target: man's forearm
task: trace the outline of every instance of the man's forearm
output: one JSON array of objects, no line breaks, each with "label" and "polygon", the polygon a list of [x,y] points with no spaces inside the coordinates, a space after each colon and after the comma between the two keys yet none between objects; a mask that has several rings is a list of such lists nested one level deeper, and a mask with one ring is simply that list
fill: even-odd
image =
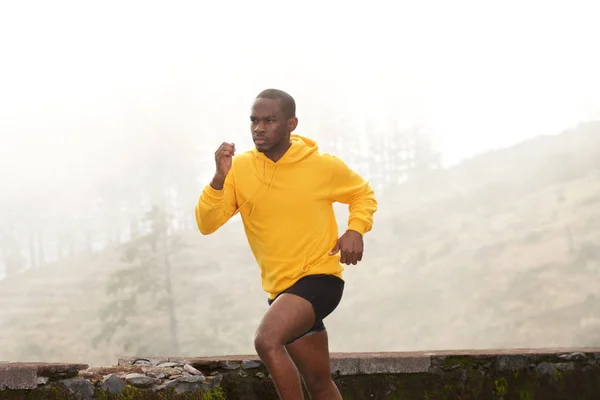
[{"label": "man's forearm", "polygon": [[225,179],[226,178],[220,175],[216,174],[215,175],[211,181],[210,184],[211,187],[216,190],[222,190],[224,186]]}]

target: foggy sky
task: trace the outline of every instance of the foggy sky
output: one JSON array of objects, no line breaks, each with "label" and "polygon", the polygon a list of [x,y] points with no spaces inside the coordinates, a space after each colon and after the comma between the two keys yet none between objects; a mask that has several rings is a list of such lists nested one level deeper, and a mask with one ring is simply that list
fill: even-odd
[{"label": "foggy sky", "polygon": [[147,129],[164,126],[165,141],[176,129],[192,137],[197,146],[213,148],[223,141],[235,141],[242,150],[251,146],[248,131],[248,113],[252,97],[267,86],[284,89],[297,98],[300,123],[297,133],[312,137],[317,125],[326,118],[350,129],[369,123],[386,126],[393,117],[400,125],[423,124],[436,135],[446,166],[470,156],[542,134],[554,134],[581,121],[600,117],[600,61],[595,42],[600,33],[596,19],[600,7],[592,2],[511,1],[499,3],[468,1],[442,2],[406,1],[400,2],[372,1],[351,6],[343,1],[276,2],[110,1],[98,3],[71,1],[19,1],[0,4],[0,154],[4,196],[35,185],[61,185],[61,178],[80,183],[125,166],[113,152],[133,156],[145,137],[130,127],[137,125]]}]

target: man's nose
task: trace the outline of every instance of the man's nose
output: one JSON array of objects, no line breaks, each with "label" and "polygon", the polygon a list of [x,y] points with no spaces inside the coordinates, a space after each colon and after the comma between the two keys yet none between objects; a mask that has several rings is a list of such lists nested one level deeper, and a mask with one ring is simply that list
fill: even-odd
[{"label": "man's nose", "polygon": [[265,132],[265,127],[264,123],[260,122],[258,122],[255,127],[254,130],[255,133],[261,133]]}]

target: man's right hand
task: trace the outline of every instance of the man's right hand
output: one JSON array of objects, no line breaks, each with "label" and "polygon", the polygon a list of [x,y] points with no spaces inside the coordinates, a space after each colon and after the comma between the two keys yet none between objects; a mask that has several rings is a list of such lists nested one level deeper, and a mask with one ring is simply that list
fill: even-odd
[{"label": "man's right hand", "polygon": [[231,168],[232,164],[232,159],[235,153],[235,143],[229,143],[223,142],[220,146],[215,153],[216,172],[211,184],[212,187],[217,190],[221,190],[223,188],[225,179]]}]

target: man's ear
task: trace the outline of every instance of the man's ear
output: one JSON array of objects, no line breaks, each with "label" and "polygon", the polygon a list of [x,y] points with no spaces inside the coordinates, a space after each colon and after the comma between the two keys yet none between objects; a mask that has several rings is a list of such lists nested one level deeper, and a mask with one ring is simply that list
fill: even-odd
[{"label": "man's ear", "polygon": [[293,132],[296,128],[298,124],[298,119],[297,117],[293,117],[293,118],[288,119],[288,127],[290,132]]}]

